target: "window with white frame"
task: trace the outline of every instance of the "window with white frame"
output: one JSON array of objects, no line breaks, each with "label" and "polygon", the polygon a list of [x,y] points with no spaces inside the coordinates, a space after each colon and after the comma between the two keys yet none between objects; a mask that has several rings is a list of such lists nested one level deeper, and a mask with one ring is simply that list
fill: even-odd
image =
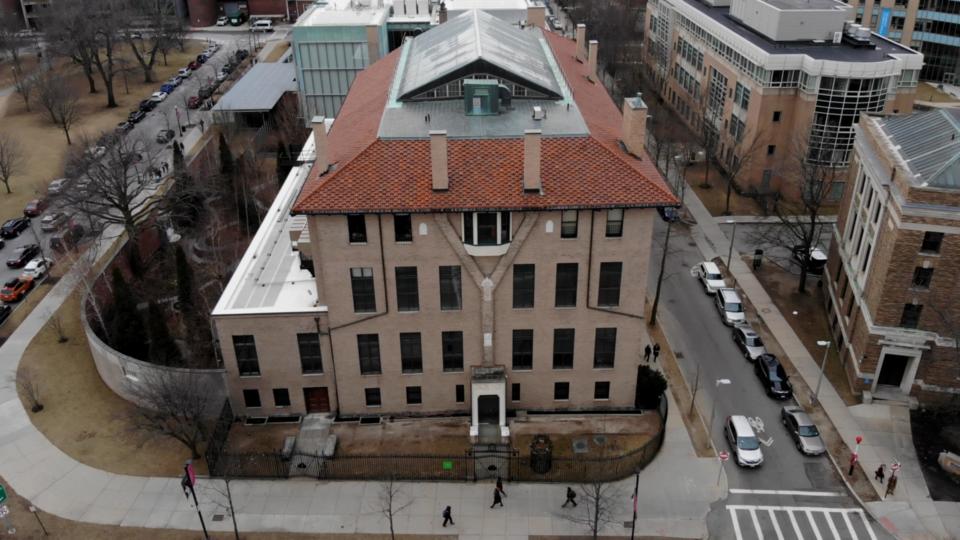
[{"label": "window with white frame", "polygon": [[465,244],[480,246],[502,245],[511,242],[511,223],[510,212],[463,212],[463,240]]}]

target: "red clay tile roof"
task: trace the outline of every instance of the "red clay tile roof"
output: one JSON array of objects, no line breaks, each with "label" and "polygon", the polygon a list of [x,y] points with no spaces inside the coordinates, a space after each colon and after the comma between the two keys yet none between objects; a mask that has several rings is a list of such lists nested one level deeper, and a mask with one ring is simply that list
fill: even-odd
[{"label": "red clay tile roof", "polygon": [[550,32],[545,33],[592,136],[543,138],[541,170],[543,194],[523,192],[523,139],[448,139],[449,190],[441,193],[432,189],[429,140],[383,140],[376,138],[379,124],[399,57],[399,49],[358,75],[328,136],[332,170],[322,177],[314,170],[293,207],[294,214],[376,213],[453,211],[475,209],[525,210],[543,209],[666,206],[678,203],[647,156],[637,160],[620,148],[621,114],[602,86],[586,79],[587,67],[574,59],[575,42]]}]

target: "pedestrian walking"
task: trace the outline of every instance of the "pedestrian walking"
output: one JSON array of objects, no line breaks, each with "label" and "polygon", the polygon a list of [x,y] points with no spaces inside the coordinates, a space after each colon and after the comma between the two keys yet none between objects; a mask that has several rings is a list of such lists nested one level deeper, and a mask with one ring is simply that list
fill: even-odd
[{"label": "pedestrian walking", "polygon": [[502,478],[498,476],[497,478],[496,485],[496,490],[504,497],[508,496],[507,495],[503,489],[503,485]]},{"label": "pedestrian walking", "polygon": [[892,474],[887,484],[886,493],[884,497],[885,498],[894,494],[896,488],[897,482],[897,476],[894,474]]},{"label": "pedestrian walking", "polygon": [[575,500],[576,496],[576,492],[572,488],[568,486],[566,493],[566,500],[562,507],[567,507],[568,504],[572,504],[576,508],[577,504]]},{"label": "pedestrian walking", "polygon": [[446,527],[448,523],[451,525],[455,525],[455,524],[452,518],[452,511],[451,506],[447,505],[441,514],[444,519],[442,526]]},{"label": "pedestrian walking", "polygon": [[205,127],[204,121],[202,118],[200,121],[201,132],[204,132],[204,125]]},{"label": "pedestrian walking", "polygon": [[659,343],[655,343],[653,349],[653,360],[656,364],[661,348],[659,344]]},{"label": "pedestrian walking", "polygon": [[502,498],[501,493],[499,489],[495,489],[494,494],[494,499],[492,504],[490,508],[494,508],[496,505],[500,505],[502,507],[504,506],[502,500]]},{"label": "pedestrian walking", "polygon": [[647,344],[644,349],[644,362],[649,362],[652,350],[650,345],[648,344]]},{"label": "pedestrian walking", "polygon": [[885,475],[885,465],[880,463],[880,466],[876,469],[875,474],[875,478],[881,485],[884,483]]}]

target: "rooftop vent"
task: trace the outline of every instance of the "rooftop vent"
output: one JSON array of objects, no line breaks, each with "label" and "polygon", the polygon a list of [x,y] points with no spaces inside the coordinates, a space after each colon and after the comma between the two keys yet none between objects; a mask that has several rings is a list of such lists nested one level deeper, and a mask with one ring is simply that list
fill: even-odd
[{"label": "rooftop vent", "polygon": [[546,115],[544,109],[540,106],[534,106],[532,116],[533,119],[538,121],[544,119]]}]

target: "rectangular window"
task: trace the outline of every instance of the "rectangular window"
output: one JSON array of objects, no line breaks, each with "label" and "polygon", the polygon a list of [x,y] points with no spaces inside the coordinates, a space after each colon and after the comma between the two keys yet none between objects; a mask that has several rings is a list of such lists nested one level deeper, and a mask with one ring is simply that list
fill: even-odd
[{"label": "rectangular window", "polygon": [[276,388],[272,390],[273,394],[274,403],[276,407],[288,407],[291,405],[290,400],[288,389],[284,388]]},{"label": "rectangular window", "polygon": [[498,213],[492,212],[480,212],[476,214],[477,228],[477,245],[498,245]]},{"label": "rectangular window", "polygon": [[926,253],[939,253],[944,235],[943,233],[933,232],[925,232],[920,250],[920,251]]},{"label": "rectangular window", "polygon": [[513,308],[534,308],[535,279],[535,265],[531,264],[515,264],[513,267]]},{"label": "rectangular window", "polygon": [[767,148],[767,155],[773,155],[775,154],[776,146],[777,145],[768,145]]},{"label": "rectangular window", "polygon": [[465,403],[465,386],[461,384],[455,385],[455,397],[456,403]]},{"label": "rectangular window", "polygon": [[379,338],[378,334],[358,334],[357,337],[359,362],[361,374],[377,374],[381,373],[379,342]]},{"label": "rectangular window", "polygon": [[421,333],[400,333],[400,346],[402,373],[422,373],[422,358]]},{"label": "rectangular window", "polygon": [[298,333],[297,336],[302,374],[322,373],[323,371],[320,343],[320,337],[318,333]]},{"label": "rectangular window", "polygon": [[461,266],[439,266],[440,297],[441,310],[447,311],[460,310],[462,307],[462,293],[461,270]]},{"label": "rectangular window", "polygon": [[624,209],[609,209],[607,212],[606,233],[606,237],[621,237],[623,229]]},{"label": "rectangular window", "polygon": [[393,216],[395,237],[395,242],[412,242],[412,218],[410,214],[397,214]]},{"label": "rectangular window", "polygon": [[616,340],[617,328],[597,328],[595,336],[594,368],[613,368],[615,361]]},{"label": "rectangular window", "polygon": [[553,352],[553,369],[572,369],[574,360],[575,329],[554,329]]},{"label": "rectangular window", "polygon": [[448,372],[463,371],[463,333],[460,331],[444,331],[442,334],[442,349],[443,371]]},{"label": "rectangular window", "polygon": [[512,368],[515,370],[528,370],[532,369],[533,353],[533,330],[526,329],[520,330],[513,330],[513,341]]},{"label": "rectangular window", "polygon": [[554,400],[569,400],[569,382],[556,382],[554,385]]},{"label": "rectangular window", "polygon": [[347,214],[349,243],[367,243],[367,237],[365,221],[365,215],[359,214]]},{"label": "rectangular window", "polygon": [[918,327],[923,305],[905,304],[903,310],[900,322],[901,327],[914,329]]},{"label": "rectangular window", "polygon": [[257,408],[261,407],[261,401],[259,391],[255,389],[245,389],[242,391],[244,402],[245,407],[250,408]]},{"label": "rectangular window", "polygon": [[599,381],[595,382],[594,397],[595,400],[609,400],[610,392],[610,382],[606,381]]},{"label": "rectangular window", "polygon": [[376,310],[375,292],[373,277],[373,269],[368,267],[350,269],[352,290],[354,308],[355,312],[372,312]]},{"label": "rectangular window", "polygon": [[521,387],[520,383],[512,383],[511,388],[511,401],[519,401],[521,398]]},{"label": "rectangular window", "polygon": [[406,389],[406,404],[411,405],[422,404],[422,392],[420,386],[407,386]]},{"label": "rectangular window", "polygon": [[914,273],[912,282],[914,287],[925,289],[929,288],[934,270],[933,268],[916,267]]},{"label": "rectangular window", "polygon": [[868,244],[863,258],[860,270],[861,272],[865,271],[869,262],[872,246]]},{"label": "rectangular window", "polygon": [[417,267],[395,267],[395,274],[398,311],[419,311],[419,302],[417,272]]},{"label": "rectangular window", "polygon": [[561,238],[576,238],[578,233],[578,210],[562,210],[561,229]]},{"label": "rectangular window", "polygon": [[260,372],[258,358],[254,336],[250,335],[239,335],[232,338],[237,363],[238,371],[240,376],[259,376]]},{"label": "rectangular window", "polygon": [[380,388],[365,388],[365,401],[367,407],[381,407],[381,397]]},{"label": "rectangular window", "polygon": [[598,293],[598,305],[605,307],[613,307],[619,305],[622,266],[622,262],[605,262],[600,264],[600,271]]},{"label": "rectangular window", "polygon": [[775,122],[779,122],[781,119],[781,111],[774,111],[772,121]]},{"label": "rectangular window", "polygon": [[578,270],[578,263],[557,263],[556,278],[555,303],[555,307],[575,307],[576,305]]}]

